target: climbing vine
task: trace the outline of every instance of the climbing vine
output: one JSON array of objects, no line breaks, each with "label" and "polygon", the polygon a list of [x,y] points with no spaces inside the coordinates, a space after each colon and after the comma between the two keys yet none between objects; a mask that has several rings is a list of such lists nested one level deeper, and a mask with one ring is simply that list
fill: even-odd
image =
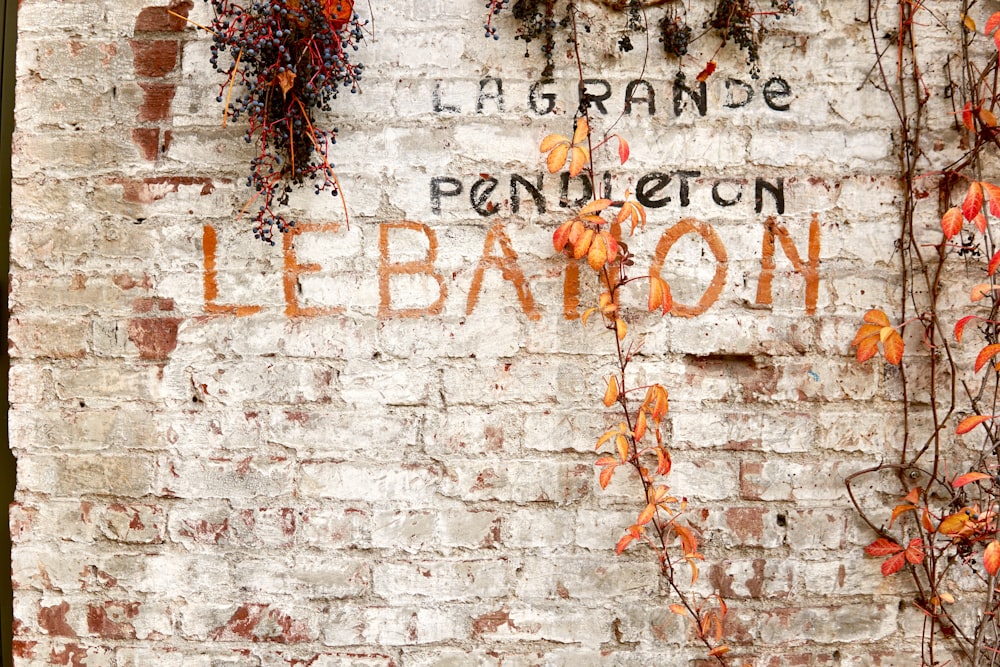
[{"label": "climbing vine", "polygon": [[[994,235],[1000,215],[1000,188],[986,172],[1000,145],[996,112],[1000,95],[997,50],[1000,45],[1000,12],[985,17],[984,29],[977,28],[977,0],[962,0],[950,16],[906,0],[892,4],[868,0],[868,23],[876,60],[870,79],[889,96],[895,110],[901,197],[898,243],[901,295],[896,319],[880,308],[868,311],[852,343],[862,364],[882,356],[901,386],[903,434],[891,460],[855,473],[846,479],[851,500],[875,536],[864,552],[880,560],[883,577],[906,573],[913,586],[912,603],[923,617],[921,665],[939,665],[950,659],[973,666],[994,665],[1000,655],[1000,546],[997,517],[1000,506],[1000,426],[996,423],[1000,393],[1000,302],[996,277],[1000,254]],[[949,77],[942,96],[924,79],[929,67],[921,58],[922,31],[943,27],[958,37],[956,50],[938,65]],[[884,476],[895,478],[899,491],[886,499],[887,506],[863,506],[856,494],[856,485]],[[936,165],[928,145],[939,151],[951,142],[958,157],[947,164]],[[955,300],[949,285],[963,283],[967,297]],[[936,229],[924,225],[928,218],[937,221]],[[951,116],[946,125],[934,114]],[[919,344],[907,344],[907,331]]]}]

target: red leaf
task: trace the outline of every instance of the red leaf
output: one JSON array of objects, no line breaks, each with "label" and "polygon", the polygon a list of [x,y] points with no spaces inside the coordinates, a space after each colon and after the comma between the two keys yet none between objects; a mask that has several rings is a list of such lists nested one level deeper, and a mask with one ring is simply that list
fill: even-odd
[{"label": "red leaf", "polygon": [[990,576],[995,576],[1000,569],[1000,542],[993,540],[985,549],[983,560],[984,567]]},{"label": "red leaf", "polygon": [[944,214],[941,222],[942,230],[947,240],[950,239],[960,232],[963,223],[962,216],[962,211],[957,207],[953,207]]},{"label": "red leaf", "polygon": [[717,63],[713,60],[708,62],[703,70],[697,75],[696,80],[699,82],[704,82],[716,71]]},{"label": "red leaf", "polygon": [[987,227],[987,219],[984,212],[981,210],[975,217],[972,221],[973,223],[980,232],[985,235]]},{"label": "red leaf", "polygon": [[991,475],[980,472],[970,472],[957,477],[952,483],[953,488],[959,488],[970,483],[985,479],[990,479]]},{"label": "red leaf", "polygon": [[895,554],[903,551],[903,548],[895,542],[886,538],[878,538],[877,540],[865,548],[865,553],[870,556],[879,557]]},{"label": "red leaf", "polygon": [[616,553],[620,555],[624,550],[636,537],[630,534],[626,534],[621,538],[616,545]]},{"label": "red leaf", "polygon": [[996,12],[990,16],[986,23],[984,30],[984,34],[990,34],[1000,26],[1000,12]]},{"label": "red leaf", "polygon": [[325,5],[324,12],[336,31],[342,27],[347,24],[351,17],[353,10],[354,0],[326,0]]},{"label": "red leaf", "polygon": [[629,145],[625,139],[620,136],[616,135],[619,143],[618,147],[618,151],[621,164],[624,164],[628,160],[630,153]]},{"label": "red leaf", "polygon": [[[955,325],[954,333],[956,340],[960,343],[963,337],[964,329],[970,321],[977,319],[977,316],[973,315],[962,317]],[[1000,251],[996,256],[1000,257]]]},{"label": "red leaf", "polygon": [[962,116],[963,125],[971,132],[975,132],[975,127],[972,110],[971,109],[971,103],[967,103],[963,109]]},{"label": "red leaf", "polygon": [[882,563],[881,570],[882,574],[887,577],[892,575],[899,571],[904,565],[906,561],[905,553],[899,553],[887,559]]},{"label": "red leaf", "polygon": [[1000,217],[1000,187],[987,182],[980,182],[981,185],[989,201],[989,213],[995,217]]},{"label": "red leaf", "polygon": [[1000,264],[1000,250],[998,250],[991,259],[988,265],[988,275],[993,276]]},{"label": "red leaf", "polygon": [[911,540],[904,553],[907,561],[914,565],[918,565],[922,563],[924,559],[923,542],[921,538],[916,538]]},{"label": "red leaf", "polygon": [[983,191],[978,182],[973,182],[970,185],[965,199],[961,207],[963,216],[967,220],[973,220],[979,213],[982,207],[983,201]]}]

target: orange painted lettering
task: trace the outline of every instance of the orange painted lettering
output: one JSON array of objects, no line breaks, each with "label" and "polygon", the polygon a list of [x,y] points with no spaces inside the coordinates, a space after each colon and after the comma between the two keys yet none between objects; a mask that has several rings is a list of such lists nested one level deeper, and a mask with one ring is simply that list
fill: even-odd
[{"label": "orange painted lettering", "polygon": [[[530,320],[536,321],[540,319],[540,314],[536,308],[532,294],[522,271],[517,262],[518,256],[501,224],[497,223],[491,227],[487,233],[482,256],[475,271],[467,303],[467,315],[471,315],[477,306],[485,270],[491,268],[500,270],[503,278],[512,283],[523,310]],[[500,246],[503,256],[491,254],[496,244]]]},{"label": "orange painted lettering", "polygon": [[[379,280],[380,302],[379,317],[415,317],[441,314],[447,295],[447,287],[443,277],[435,271],[434,266],[437,256],[438,241],[435,232],[423,223],[406,221],[382,223],[380,227],[379,247],[380,253]],[[399,275],[425,275],[434,278],[439,286],[439,296],[431,305],[423,308],[394,309],[391,305],[391,278]],[[426,236],[429,245],[426,256],[423,260],[395,263],[390,260],[389,239],[391,230],[407,230],[421,232]]]},{"label": "orange painted lettering", "polygon": [[322,224],[314,223],[299,223],[283,234],[284,268],[283,284],[286,307],[285,312],[288,317],[313,317],[343,313],[344,309],[340,307],[300,307],[297,296],[300,275],[319,272],[322,268],[319,264],[299,264],[296,257],[295,248],[295,237],[305,233],[331,233],[339,230],[339,224],[335,223]]},{"label": "orange painted lettering", "polygon": [[720,295],[725,283],[728,267],[728,256],[724,245],[712,226],[706,223],[702,223],[692,218],[685,218],[663,233],[657,245],[655,257],[649,273],[659,278],[665,258],[675,243],[683,236],[690,233],[698,234],[708,245],[716,261],[715,273],[709,285],[695,306],[687,305],[674,301],[670,314],[682,317],[694,317],[703,313],[711,307]]},{"label": "orange painted lettering", "polygon": [[802,275],[806,284],[805,306],[807,314],[814,314],[816,309],[819,285],[820,241],[820,228],[817,215],[814,212],[810,226],[808,246],[808,263],[803,262],[786,228],[778,224],[773,216],[766,220],[762,246],[761,269],[756,298],[756,304],[771,305],[773,301],[772,290],[772,283],[776,265],[774,257],[776,248],[775,237],[779,240],[782,250],[791,263],[794,270]]},{"label": "orange painted lettering", "polygon": [[254,305],[243,305],[221,304],[216,303],[219,289],[218,284],[216,260],[218,239],[215,229],[208,225],[203,225],[203,256],[204,266],[203,279],[205,306],[206,312],[212,314],[227,314],[239,317],[250,315],[261,311],[262,307]]}]

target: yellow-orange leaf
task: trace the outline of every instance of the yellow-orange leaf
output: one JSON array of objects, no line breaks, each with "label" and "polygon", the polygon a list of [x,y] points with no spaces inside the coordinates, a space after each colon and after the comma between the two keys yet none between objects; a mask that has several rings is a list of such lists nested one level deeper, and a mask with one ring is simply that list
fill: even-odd
[{"label": "yellow-orange leaf", "polygon": [[550,152],[546,160],[548,169],[550,173],[555,173],[562,169],[565,164],[570,148],[569,144],[563,143],[558,143]]},{"label": "yellow-orange leaf", "polygon": [[891,323],[886,314],[882,310],[876,309],[872,309],[865,313],[863,320],[870,324],[874,324],[883,327],[891,326]]},{"label": "yellow-orange leaf", "polygon": [[963,435],[972,431],[979,425],[994,418],[992,415],[972,415],[962,420],[958,425],[956,429],[956,435]]},{"label": "yellow-orange leaf", "polygon": [[569,138],[559,134],[551,134],[544,138],[540,146],[540,152],[545,153],[549,152],[558,144],[569,144],[570,142]]},{"label": "yellow-orange leaf", "polygon": [[976,25],[974,20],[967,14],[963,14],[963,23],[966,28],[970,31],[975,32],[976,30]]},{"label": "yellow-orange leaf", "polygon": [[715,657],[724,655],[730,651],[730,647],[724,645],[713,648],[708,655],[711,657]]},{"label": "yellow-orange leaf", "polygon": [[624,320],[618,318],[615,323],[616,333],[619,341],[624,340],[627,334],[627,325]]},{"label": "yellow-orange leaf", "polygon": [[959,532],[964,528],[966,524],[971,518],[969,513],[963,510],[950,515],[944,518],[938,527],[938,532],[945,535],[953,535]]},{"label": "yellow-orange leaf", "polygon": [[582,117],[578,119],[572,142],[575,145],[579,144],[585,140],[589,133],[589,126],[586,117]]},{"label": "yellow-orange leaf", "polygon": [[864,324],[859,329],[854,339],[851,344],[853,346],[857,346],[865,339],[871,336],[876,336],[880,335],[883,328],[882,326],[874,324]]},{"label": "yellow-orange leaf", "polygon": [[691,556],[697,554],[697,541],[692,531],[688,528],[680,524],[673,524],[673,529],[680,538],[683,552],[684,552],[685,556]]},{"label": "yellow-orange leaf", "polygon": [[950,239],[960,232],[963,224],[962,211],[957,207],[952,207],[942,216],[941,227],[946,239]]},{"label": "yellow-orange leaf", "polygon": [[997,119],[995,115],[989,110],[985,108],[981,108],[979,112],[979,117],[982,122],[987,126],[992,128],[997,126]]},{"label": "yellow-orange leaf", "polygon": [[579,214],[581,216],[602,211],[609,207],[612,203],[612,200],[608,199],[599,199],[591,202],[582,208]]},{"label": "yellow-orange leaf", "polygon": [[640,410],[636,423],[634,431],[634,437],[637,442],[641,441],[646,432],[647,426],[646,411]]},{"label": "yellow-orange leaf", "polygon": [[618,399],[619,394],[619,390],[616,378],[612,374],[609,378],[607,387],[603,399],[605,406],[609,407],[615,403]]},{"label": "yellow-orange leaf", "polygon": [[981,472],[970,472],[956,477],[952,484],[953,488],[961,488],[961,487],[974,482],[986,479],[990,479],[991,475]]},{"label": "yellow-orange leaf", "polygon": [[1000,542],[993,540],[985,549],[983,560],[984,567],[990,576],[995,576],[1000,569]]},{"label": "yellow-orange leaf", "polygon": [[628,442],[624,435],[620,434],[616,436],[616,444],[619,460],[623,463],[627,462],[629,458],[629,447]]},{"label": "yellow-orange leaf", "polygon": [[595,450],[600,448],[603,444],[620,433],[617,429],[612,429],[607,431],[599,438],[595,447]]},{"label": "yellow-orange leaf", "polygon": [[656,505],[653,503],[648,503],[638,517],[637,522],[638,525],[644,525],[650,521],[651,521],[656,512]]},{"label": "yellow-orange leaf", "polygon": [[1000,344],[990,344],[982,349],[977,356],[974,369],[977,373],[996,355],[1000,352]]},{"label": "yellow-orange leaf", "polygon": [[587,309],[583,314],[581,318],[583,325],[586,325],[589,318],[593,313],[597,311],[597,309],[592,307]]},{"label": "yellow-orange leaf", "polygon": [[923,529],[928,533],[933,533],[934,529],[930,514],[929,509],[925,506],[922,513],[921,522]]},{"label": "yellow-orange leaf", "polygon": [[919,497],[922,490],[922,487],[915,487],[909,491],[905,497],[904,501],[911,504],[915,504],[919,501]]},{"label": "yellow-orange leaf", "polygon": [[588,228],[583,231],[579,239],[574,243],[573,256],[576,259],[580,259],[589,253],[595,234],[594,230]]},{"label": "yellow-orange leaf", "polygon": [[610,255],[606,240],[603,234],[597,234],[594,237],[589,249],[587,257],[588,263],[594,271],[600,271],[608,261]]},{"label": "yellow-orange leaf", "polygon": [[587,163],[589,159],[589,151],[586,147],[580,146],[573,146],[572,151],[571,160],[569,170],[570,177],[575,177],[580,174]]},{"label": "yellow-orange leaf", "polygon": [[970,294],[970,300],[974,302],[980,301],[992,292],[996,288],[989,283],[981,283],[974,286]]},{"label": "yellow-orange leaf", "polygon": [[564,223],[557,228],[553,235],[553,246],[557,252],[562,252],[570,242],[570,235],[575,221],[569,221]]},{"label": "yellow-orange leaf", "polygon": [[670,605],[669,604],[669,609],[672,613],[683,616],[687,616],[687,609],[680,604],[675,603]]},{"label": "yellow-orange leaf", "polygon": [[296,75],[293,71],[285,69],[285,71],[279,73],[276,78],[284,97],[288,95],[287,94],[293,87]]},{"label": "yellow-orange leaf", "polygon": [[887,327],[882,330],[884,356],[889,363],[898,366],[901,362],[904,352],[904,342],[898,331],[891,327]]}]

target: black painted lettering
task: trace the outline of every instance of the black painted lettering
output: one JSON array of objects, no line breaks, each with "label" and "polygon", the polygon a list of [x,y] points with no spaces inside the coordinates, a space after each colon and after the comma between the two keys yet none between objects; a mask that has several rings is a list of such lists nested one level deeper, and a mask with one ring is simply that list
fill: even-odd
[{"label": "black painted lettering", "polygon": [[661,193],[671,181],[671,176],[661,172],[652,172],[640,178],[636,185],[636,198],[639,203],[648,208],[660,208],[665,206],[672,200],[668,195],[658,199],[654,198]]},{"label": "black painted lettering", "polygon": [[538,213],[546,214],[546,205],[544,195],[542,194],[543,180],[543,175],[539,173],[536,177],[536,183],[533,184],[523,177],[517,174],[511,175],[511,190],[510,199],[512,212],[517,215],[520,211],[521,199],[519,186],[523,186],[526,191],[530,195]]},{"label": "black painted lettering", "polygon": [[[787,81],[780,77],[772,77],[763,85],[763,94],[764,100],[768,107],[777,111],[787,111],[790,107],[791,89]],[[781,100],[790,100],[786,103]]]},{"label": "black painted lettering", "polygon": [[612,194],[612,173],[605,171],[602,177],[603,198],[609,199],[613,199]]},{"label": "black painted lettering", "polygon": [[682,75],[675,78],[673,86],[673,106],[675,117],[679,117],[685,106],[684,96],[687,95],[696,105],[699,115],[703,117],[707,115],[707,87],[704,81],[698,83],[698,92],[691,89],[685,84]]},{"label": "black painted lettering", "polygon": [[[483,114],[485,104],[489,99],[494,102],[498,111],[502,113],[504,110],[504,101],[502,80],[497,77],[487,76],[480,80],[479,87],[479,94],[476,109],[477,114]],[[489,89],[492,88],[492,93]]]},{"label": "black painted lettering", "polygon": [[726,101],[724,105],[727,108],[741,108],[746,106],[752,101],[754,94],[754,90],[752,86],[738,79],[728,78],[725,83],[727,91]]},{"label": "black painted lettering", "polygon": [[775,183],[770,183],[759,177],[755,181],[755,212],[760,214],[763,210],[763,193],[765,190],[771,194],[774,199],[777,214],[783,214],[785,209],[784,200],[784,178],[777,178]]},{"label": "black painted lettering", "polygon": [[[716,180],[713,185],[712,190],[712,198],[715,204],[724,207],[733,206],[742,200],[742,182],[736,181],[732,181]],[[735,194],[725,197],[719,189],[724,184],[729,184],[735,188]]]},{"label": "black painted lettering", "polygon": [[[593,104],[602,115],[607,115],[608,111],[603,103],[611,97],[611,86],[608,81],[601,79],[585,79],[581,81],[579,86],[580,108],[581,112],[585,112]],[[603,90],[599,95],[591,91],[591,86],[600,86]]]},{"label": "black painted lettering", "polygon": [[[542,79],[532,85],[529,91],[529,105],[532,111],[538,115],[545,115],[553,112],[556,104],[557,97],[555,93],[543,92],[540,87],[553,83],[553,79]],[[542,109],[542,101],[546,105]]]},{"label": "black painted lettering", "polygon": [[[450,177],[435,177],[431,179],[430,190],[431,209],[434,214],[440,214],[442,197],[449,197],[461,195],[462,189],[462,183],[458,179]],[[444,186],[448,186],[447,190]]]},{"label": "black painted lettering", "polygon": [[679,197],[681,207],[686,207],[690,205],[690,191],[688,178],[698,178],[702,173],[698,171],[689,171],[679,170],[674,172],[675,175],[680,177]]},{"label": "black painted lettering", "polygon": [[441,81],[437,79],[432,95],[432,108],[435,113],[460,113],[460,108],[456,105],[447,105],[442,103]]},{"label": "black painted lettering", "polygon": [[[593,194],[593,187],[589,178],[581,174],[574,179],[582,185],[583,193],[576,201],[572,202],[572,206],[575,208],[585,205],[591,198]],[[566,208],[571,205],[569,198],[570,177],[568,172],[561,172],[560,207]]]},{"label": "black painted lettering", "polygon": [[[639,102],[646,103],[649,117],[655,115],[655,91],[651,85],[645,80],[639,79],[631,81],[627,84],[625,96],[624,113],[631,116],[633,102]],[[645,97],[638,97],[635,94],[636,90],[640,85],[645,87]]]},{"label": "black painted lettering", "polygon": [[470,202],[474,210],[480,215],[484,217],[488,217],[498,212],[499,207],[489,200],[498,185],[498,181],[495,177],[479,178],[470,189]]}]

